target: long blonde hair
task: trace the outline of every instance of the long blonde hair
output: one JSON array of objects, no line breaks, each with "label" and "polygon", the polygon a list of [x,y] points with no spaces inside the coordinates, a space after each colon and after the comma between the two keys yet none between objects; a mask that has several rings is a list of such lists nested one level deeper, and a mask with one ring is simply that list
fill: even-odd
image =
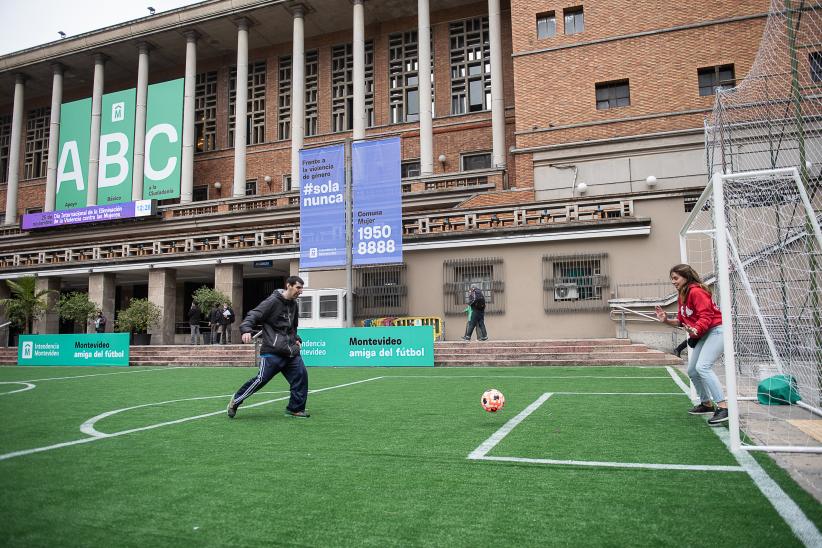
[{"label": "long blonde hair", "polygon": [[679,264],[672,267],[669,272],[669,275],[675,273],[686,279],[686,283],[679,291],[680,300],[685,301],[689,291],[690,285],[695,283],[710,295],[711,291],[705,284],[697,272],[688,264]]}]

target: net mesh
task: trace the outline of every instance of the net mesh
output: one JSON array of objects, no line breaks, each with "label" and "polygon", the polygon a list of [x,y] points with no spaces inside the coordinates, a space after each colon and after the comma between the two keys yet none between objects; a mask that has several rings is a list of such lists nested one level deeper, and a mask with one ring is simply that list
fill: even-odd
[{"label": "net mesh", "polygon": [[[820,409],[822,368],[822,259],[820,243],[813,233],[811,219],[819,218],[822,152],[822,1],[773,0],[758,53],[749,74],[734,88],[718,91],[713,113],[705,125],[709,173],[751,174],[723,180],[726,227],[713,226],[714,189],[707,189],[708,198],[695,213],[686,229],[687,261],[712,282],[717,271],[716,230],[725,229],[728,241],[730,285],[718,291],[728,291],[731,300],[742,444],[820,448],[822,435],[812,433],[822,422],[807,407]],[[768,406],[756,403],[757,385],[763,379],[780,373],[796,378],[803,405]],[[806,210],[799,188],[806,189],[813,211]],[[794,173],[767,173],[762,171],[794,167]]]}]

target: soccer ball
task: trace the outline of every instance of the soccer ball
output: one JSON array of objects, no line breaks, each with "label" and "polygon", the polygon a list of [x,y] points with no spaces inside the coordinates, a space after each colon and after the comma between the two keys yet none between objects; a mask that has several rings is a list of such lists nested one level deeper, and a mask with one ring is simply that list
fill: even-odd
[{"label": "soccer ball", "polygon": [[489,389],[484,392],[481,399],[481,404],[484,410],[488,412],[495,412],[499,410],[504,406],[505,398],[503,394],[497,389]]}]

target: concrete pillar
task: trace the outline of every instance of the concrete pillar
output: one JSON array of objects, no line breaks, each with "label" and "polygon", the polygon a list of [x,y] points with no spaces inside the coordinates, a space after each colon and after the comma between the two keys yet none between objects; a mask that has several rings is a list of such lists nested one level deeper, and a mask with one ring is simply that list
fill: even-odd
[{"label": "concrete pillar", "polygon": [[236,22],[238,28],[236,97],[235,108],[234,155],[234,176],[232,197],[245,197],[246,165],[247,129],[248,70],[248,21],[243,18]]},{"label": "concrete pillar", "polygon": [[491,77],[491,104],[492,126],[492,164],[496,167],[505,168],[506,163],[505,144],[505,114],[504,109],[502,59],[500,0],[488,0]]},{"label": "concrete pillar", "polygon": [[169,268],[154,268],[149,270],[148,299],[161,309],[161,320],[159,325],[151,330],[151,345],[170,345],[174,343],[176,312],[175,308],[176,296],[176,270]]},{"label": "concrete pillar", "polygon": [[364,139],[366,123],[365,98],[365,40],[364,17],[364,0],[352,0],[353,8],[353,103],[352,111],[353,121],[353,139]]},{"label": "concrete pillar", "polygon": [[[9,325],[4,327],[0,327],[0,347],[6,347],[10,345],[9,336]],[[11,293],[9,288],[5,281],[0,280],[0,299],[11,298]],[[9,320],[4,307],[0,306],[0,325],[4,324]]]},{"label": "concrete pillar", "polygon": [[135,121],[134,151],[133,172],[132,200],[143,200],[143,193],[144,173],[147,96],[150,44],[141,41],[138,45],[138,72],[136,94]]},{"label": "concrete pillar", "polygon": [[17,205],[20,165],[20,155],[24,109],[25,76],[17,73],[14,92],[12,124],[8,165],[7,187],[5,217],[4,224],[8,225],[17,224]]},{"label": "concrete pillar", "polygon": [[[99,309],[101,309],[107,321],[105,332],[114,332],[115,308],[115,291],[116,285],[115,281],[116,277],[114,273],[91,273],[89,276],[88,287],[89,299],[96,304]],[[93,318],[88,324],[87,329],[87,333],[95,333]]]},{"label": "concrete pillar", "polygon": [[94,72],[92,102],[88,182],[87,193],[87,206],[97,205],[98,176],[102,106],[102,97],[104,90],[104,67],[107,57],[103,54],[97,53],[94,57]]},{"label": "concrete pillar", "polygon": [[53,74],[52,99],[51,103],[48,160],[46,188],[44,211],[54,211],[56,199],[56,183],[59,149],[60,123],[61,108],[63,91],[63,65],[59,63],[52,64]]},{"label": "concrete pillar", "polygon": [[35,281],[36,292],[51,291],[44,296],[47,304],[47,311],[39,320],[35,320],[33,330],[35,334],[55,334],[59,333],[59,315],[56,307],[59,300],[59,292],[61,285],[61,277],[37,277]]},{"label": "concrete pillar", "polygon": [[240,342],[240,335],[239,326],[244,316],[246,311],[242,310],[243,296],[243,269],[242,265],[236,264],[218,264],[215,268],[215,290],[222,292],[231,299],[232,307],[235,314],[235,321],[230,326],[230,341],[235,344]]},{"label": "concrete pillar", "polygon": [[419,58],[418,62],[419,110],[420,144],[420,167],[422,176],[428,176],[433,174],[433,136],[432,103],[431,68],[431,53],[430,44],[431,34],[429,0],[418,0],[418,50]]},{"label": "concrete pillar", "polygon": [[299,151],[303,147],[304,139],[305,113],[305,57],[304,34],[304,9],[301,4],[293,8],[292,14],[293,18],[292,83],[291,136],[291,163],[292,185],[301,187],[300,174]]},{"label": "concrete pillar", "polygon": [[184,90],[183,125],[181,179],[181,194],[180,203],[191,203],[193,199],[193,188],[194,184],[193,169],[195,138],[195,106],[197,43],[198,34],[193,30],[186,32],[186,56]]}]

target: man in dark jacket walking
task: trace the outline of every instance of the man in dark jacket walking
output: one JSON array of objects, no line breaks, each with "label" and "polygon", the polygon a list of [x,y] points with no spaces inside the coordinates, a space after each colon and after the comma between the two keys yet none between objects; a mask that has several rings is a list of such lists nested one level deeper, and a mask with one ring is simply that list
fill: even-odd
[{"label": "man in dark jacket walking", "polygon": [[191,334],[191,345],[200,344],[200,322],[202,318],[202,315],[200,310],[196,303],[192,302],[191,307],[188,312],[188,318]]},{"label": "man in dark jacket walking", "polygon": [[306,368],[300,354],[301,340],[297,333],[299,313],[296,300],[303,291],[304,282],[299,276],[289,276],[286,281],[286,289],[276,291],[248,313],[240,326],[243,343],[251,343],[252,333],[257,323],[262,326],[262,340],[259,369],[257,374],[240,387],[228,404],[227,413],[230,418],[234,418],[238,408],[244,400],[266,385],[280,371],[290,384],[290,398],[284,414],[289,417],[306,418],[310,416],[305,410],[308,392],[308,377]]},{"label": "man in dark jacket walking", "polygon": [[472,286],[470,289],[468,303],[471,309],[471,315],[466,327],[466,332],[462,339],[470,341],[473,332],[475,327],[477,328],[477,336],[479,340],[484,341],[488,339],[484,318],[486,303],[483,293],[478,287]]}]

